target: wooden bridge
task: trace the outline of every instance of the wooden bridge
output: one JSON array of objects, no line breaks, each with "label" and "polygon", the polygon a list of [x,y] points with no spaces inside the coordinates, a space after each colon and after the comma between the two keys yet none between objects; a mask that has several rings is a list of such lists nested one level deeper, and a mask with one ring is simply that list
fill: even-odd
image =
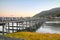
[{"label": "wooden bridge", "polygon": [[[22,31],[27,31],[34,32],[35,31],[46,21],[52,20],[53,19],[41,18],[21,18],[9,17],[0,17],[0,26],[2,26],[2,31],[0,31],[0,34],[1,32],[4,36],[5,33],[10,33]],[[55,19],[53,21],[57,19],[55,17]],[[56,20],[60,20],[59,18]]]},{"label": "wooden bridge", "polygon": [[1,34],[2,32],[4,36],[5,33],[11,33],[21,31],[31,31],[32,32],[37,30],[41,25],[45,20],[46,22],[46,19],[34,18],[22,19],[20,17],[19,21],[17,18],[16,20],[12,18],[13,19],[1,19],[0,22],[0,26],[2,26],[2,31],[0,31]]}]

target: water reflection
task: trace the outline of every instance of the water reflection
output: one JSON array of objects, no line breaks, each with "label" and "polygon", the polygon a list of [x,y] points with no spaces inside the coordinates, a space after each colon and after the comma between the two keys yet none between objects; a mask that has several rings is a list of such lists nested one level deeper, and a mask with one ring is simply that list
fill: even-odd
[{"label": "water reflection", "polygon": [[54,24],[55,23],[50,24],[52,23],[47,24],[49,23],[46,24],[45,22],[36,32],[43,33],[59,33],[60,35],[60,23],[56,23]]}]

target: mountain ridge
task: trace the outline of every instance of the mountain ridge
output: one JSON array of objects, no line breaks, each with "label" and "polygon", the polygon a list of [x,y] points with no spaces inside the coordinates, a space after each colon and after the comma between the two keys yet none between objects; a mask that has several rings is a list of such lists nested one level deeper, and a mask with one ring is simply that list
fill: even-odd
[{"label": "mountain ridge", "polygon": [[50,17],[49,16],[55,17],[59,17],[60,15],[60,7],[56,8],[53,8],[49,10],[43,11],[33,16],[34,17],[48,17],[46,16]]}]

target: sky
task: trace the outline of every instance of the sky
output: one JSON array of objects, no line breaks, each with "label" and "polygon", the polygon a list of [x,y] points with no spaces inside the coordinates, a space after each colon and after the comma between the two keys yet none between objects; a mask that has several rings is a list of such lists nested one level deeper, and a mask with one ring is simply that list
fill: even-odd
[{"label": "sky", "polygon": [[0,17],[31,17],[42,11],[47,10],[58,7],[60,7],[60,0],[0,0]]}]

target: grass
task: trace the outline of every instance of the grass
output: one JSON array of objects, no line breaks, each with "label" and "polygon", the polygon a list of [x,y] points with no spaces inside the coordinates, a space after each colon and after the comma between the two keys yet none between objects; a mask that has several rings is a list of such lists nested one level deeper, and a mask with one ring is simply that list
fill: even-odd
[{"label": "grass", "polygon": [[55,34],[45,33],[46,34],[41,33],[31,32],[17,32],[8,34],[4,35],[12,38],[20,38],[28,40],[60,40],[60,34],[56,34],[55,32]]}]

